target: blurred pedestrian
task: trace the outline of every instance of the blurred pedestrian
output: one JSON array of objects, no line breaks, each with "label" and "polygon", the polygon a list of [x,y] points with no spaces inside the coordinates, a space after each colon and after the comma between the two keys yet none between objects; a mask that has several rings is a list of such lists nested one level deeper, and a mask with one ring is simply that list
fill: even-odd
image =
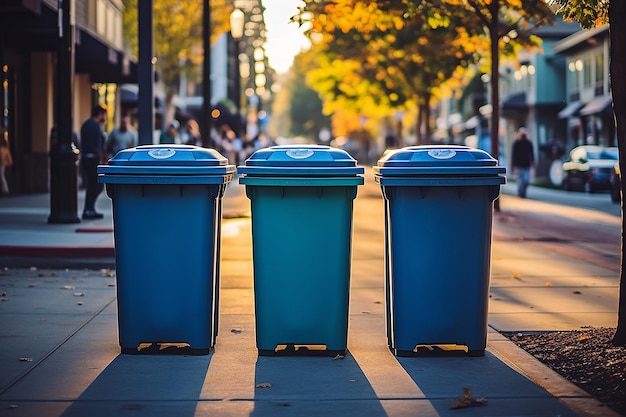
[{"label": "blurred pedestrian", "polygon": [[8,139],[8,132],[4,128],[0,127],[0,189],[3,195],[9,194],[10,190],[6,178],[6,168],[12,166],[13,162],[9,144]]},{"label": "blurred pedestrian", "polygon": [[199,125],[197,121],[191,118],[185,125],[182,133],[181,131],[181,143],[191,145],[202,146],[201,136],[200,134]]},{"label": "blurred pedestrian", "polygon": [[103,218],[103,214],[96,212],[95,207],[96,200],[103,189],[103,184],[98,182],[97,171],[97,167],[105,158],[105,138],[102,127],[106,120],[107,113],[107,109],[105,105],[97,105],[92,110],[91,117],[82,124],[80,131],[80,142],[81,146],[80,163],[84,178],[86,191],[85,194],[84,209],[82,217],[84,220],[99,219]]},{"label": "blurred pedestrian", "polygon": [[169,123],[165,131],[162,132],[159,139],[160,144],[170,144],[179,143],[180,141],[179,137],[178,130],[180,126],[179,122],[177,120],[173,120],[173,121]]},{"label": "blurred pedestrian", "polygon": [[130,116],[123,116],[120,120],[119,126],[112,130],[107,137],[106,144],[106,149],[108,158],[112,157],[120,151],[126,149],[137,146],[137,133],[130,123]]},{"label": "blurred pedestrian", "polygon": [[525,198],[527,193],[527,188],[530,183],[530,173],[531,169],[534,164],[534,153],[533,146],[527,135],[527,128],[521,127],[518,131],[516,139],[512,146],[512,174],[517,173],[517,191],[519,197]]}]

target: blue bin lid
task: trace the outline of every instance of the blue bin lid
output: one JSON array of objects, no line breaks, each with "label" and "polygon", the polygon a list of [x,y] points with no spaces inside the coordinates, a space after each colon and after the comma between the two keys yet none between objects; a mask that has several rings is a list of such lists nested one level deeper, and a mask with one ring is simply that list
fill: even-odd
[{"label": "blue bin lid", "polygon": [[380,177],[389,176],[498,176],[505,173],[506,168],[498,165],[498,161],[485,151],[464,146],[450,145],[425,145],[407,147],[389,152],[381,158],[373,169],[375,175]]},{"label": "blue bin lid", "polygon": [[252,176],[354,176],[364,173],[364,167],[357,167],[357,161],[344,150],[323,145],[283,145],[261,149],[252,154],[245,162],[245,166],[238,167],[238,172],[243,175]]},{"label": "blue bin lid", "polygon": [[108,165],[98,165],[98,174],[105,177],[111,175],[173,175],[177,176],[186,175],[221,175],[232,174],[236,169],[234,165],[229,165],[227,159],[215,150],[191,145],[182,145],[173,144],[169,145],[143,145],[121,151],[108,161]]}]

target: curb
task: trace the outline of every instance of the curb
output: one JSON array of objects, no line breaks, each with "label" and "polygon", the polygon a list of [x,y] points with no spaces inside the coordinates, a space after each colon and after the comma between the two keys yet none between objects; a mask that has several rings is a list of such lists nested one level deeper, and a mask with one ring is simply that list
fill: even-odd
[{"label": "curb", "polygon": [[621,417],[621,415],[592,396],[553,370],[491,327],[499,336],[496,340],[488,341],[488,349],[501,360],[533,382],[544,389],[582,417]]},{"label": "curb", "polygon": [[18,246],[0,245],[0,256],[26,257],[35,258],[112,258],[116,255],[113,247],[72,247],[32,246]]}]

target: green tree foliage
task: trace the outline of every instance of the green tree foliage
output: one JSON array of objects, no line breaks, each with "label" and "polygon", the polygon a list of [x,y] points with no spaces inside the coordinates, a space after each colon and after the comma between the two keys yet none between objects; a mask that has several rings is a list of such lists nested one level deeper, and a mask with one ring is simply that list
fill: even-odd
[{"label": "green tree foliage", "polygon": [[[626,28],[623,23],[626,18],[626,2],[619,0],[615,1],[603,0],[549,0],[548,2],[555,11],[568,19],[579,21],[582,27],[590,29],[603,24],[609,24],[610,50],[610,68],[611,89],[619,152],[619,162],[621,173],[625,172],[626,164],[626,79],[623,75],[626,69]],[[618,320],[616,332],[612,341],[614,345],[626,346],[626,273],[624,263],[626,259],[626,216],[624,200],[626,181],[622,180],[621,185],[622,229],[622,242]]]},{"label": "green tree foliage", "polygon": [[[202,44],[202,27],[203,1],[158,0],[153,1],[154,51],[157,61],[156,66],[161,79],[166,87],[168,98],[177,90],[181,74],[185,73],[191,77],[197,74],[198,64],[202,62],[203,53]],[[134,55],[138,56],[138,4],[138,0],[123,0],[125,11],[123,17],[123,34]],[[212,41],[228,29],[228,21],[232,6],[230,0],[211,0],[211,37]]]},{"label": "green tree foliage", "polygon": [[609,0],[573,0],[569,1],[559,0],[548,0],[547,2],[554,10],[557,14],[562,16],[565,20],[572,21],[576,21],[580,23],[581,27],[588,29],[596,27],[609,22]]},{"label": "green tree foliage", "polygon": [[322,102],[317,92],[301,81],[306,77],[307,69],[310,65],[311,54],[304,53],[297,56],[294,60],[292,68],[289,74],[286,89],[291,93],[287,110],[289,117],[290,124],[289,129],[289,134],[295,136],[304,136],[313,142],[317,141],[319,133],[321,129],[330,127],[330,117],[322,114]]}]

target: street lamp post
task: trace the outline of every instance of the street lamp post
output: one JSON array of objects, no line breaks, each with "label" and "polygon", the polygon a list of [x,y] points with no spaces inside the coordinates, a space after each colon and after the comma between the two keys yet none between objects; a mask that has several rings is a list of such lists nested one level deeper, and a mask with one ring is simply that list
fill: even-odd
[{"label": "street lamp post", "polygon": [[77,164],[78,158],[78,151],[72,142],[72,108],[74,69],[74,32],[75,28],[74,13],[74,0],[58,0],[58,44],[56,74],[56,135],[52,135],[50,157],[50,212],[48,223],[58,224],[79,223],[80,219],[77,214],[78,172]]},{"label": "street lamp post", "polygon": [[240,57],[239,59],[240,50],[239,43],[243,35],[245,15],[240,9],[235,9],[230,16],[230,29],[231,35],[234,41],[235,71],[236,75],[234,80],[235,84],[235,98],[234,96],[237,115],[237,121],[239,125],[241,122],[241,91],[240,68]]},{"label": "street lamp post", "polygon": [[138,70],[139,76],[138,83],[139,89],[138,96],[139,112],[138,116],[139,120],[138,143],[144,145],[153,143],[153,136],[155,119],[154,108],[155,104],[154,99],[154,64],[153,60],[154,56],[153,27],[153,0],[143,0],[138,2],[138,35],[139,49]]},{"label": "street lamp post", "polygon": [[203,1],[203,15],[202,20],[203,34],[202,38],[204,51],[203,53],[202,94],[203,98],[202,107],[202,112],[200,120],[201,139],[203,147],[211,147],[215,145],[211,137],[211,52],[211,25],[210,0]]}]

